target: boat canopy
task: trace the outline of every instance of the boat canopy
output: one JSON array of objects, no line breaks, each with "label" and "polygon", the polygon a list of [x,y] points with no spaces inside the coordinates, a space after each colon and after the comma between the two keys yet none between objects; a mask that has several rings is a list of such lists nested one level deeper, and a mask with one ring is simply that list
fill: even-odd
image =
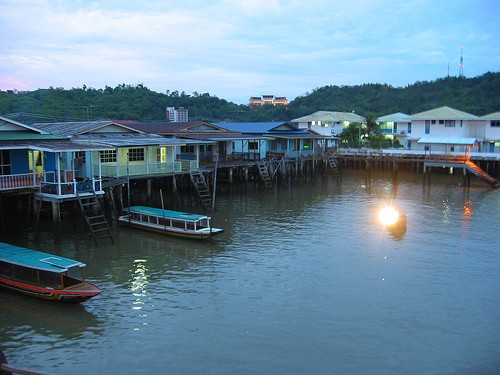
[{"label": "boat canopy", "polygon": [[190,213],[181,212],[177,211],[165,210],[158,208],[149,207],[145,206],[132,206],[124,209],[126,212],[138,214],[154,216],[166,218],[170,219],[194,222],[204,219],[208,219],[209,217],[205,215]]},{"label": "boat canopy", "polygon": [[0,261],[20,266],[56,273],[65,273],[71,268],[78,267],[82,268],[86,266],[85,263],[51,254],[12,245],[0,242]]}]

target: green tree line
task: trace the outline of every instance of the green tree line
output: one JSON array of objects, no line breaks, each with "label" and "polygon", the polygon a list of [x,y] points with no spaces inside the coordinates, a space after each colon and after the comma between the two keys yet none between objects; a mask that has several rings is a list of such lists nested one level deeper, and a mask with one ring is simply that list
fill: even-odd
[{"label": "green tree line", "polygon": [[84,87],[67,89],[50,87],[27,92],[0,91],[0,115],[9,117],[28,124],[37,121],[77,121],[103,119],[149,121],[166,119],[165,107],[183,107],[189,110],[190,119],[213,121],[288,121],[320,110],[346,112],[354,112],[363,116],[372,118],[396,112],[412,114],[446,105],[472,114],[481,115],[500,111],[500,73],[488,73],[474,78],[448,77],[432,81],[417,82],[405,87],[395,87],[385,84],[366,84],[350,86],[324,86],[291,100],[287,107],[264,106],[257,108],[236,104],[209,94],[196,92],[189,94],[175,90],[161,93],[150,90],[142,84],[122,84],[113,88],[108,86],[102,89]]}]

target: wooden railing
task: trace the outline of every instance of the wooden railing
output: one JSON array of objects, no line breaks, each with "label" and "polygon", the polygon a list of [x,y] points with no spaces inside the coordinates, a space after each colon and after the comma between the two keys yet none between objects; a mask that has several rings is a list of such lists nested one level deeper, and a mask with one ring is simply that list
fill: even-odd
[{"label": "wooden railing", "polygon": [[55,172],[33,173],[10,175],[0,175],[0,191],[17,189],[16,190],[32,188],[39,188],[41,193],[62,196],[72,196],[76,195],[76,191],[92,190],[97,191],[101,191],[102,184],[100,179],[95,179],[84,181],[77,181],[73,179],[74,171],[64,170],[61,173],[61,179],[57,181]]},{"label": "wooden railing", "polygon": [[[178,161],[167,163],[151,163],[122,165],[109,165],[101,164],[101,175],[104,176],[116,177],[137,176],[155,175],[162,174],[177,173],[198,168],[198,162],[195,160],[176,160]],[[94,165],[94,169],[97,171],[98,165]]]},{"label": "wooden railing", "polygon": [[38,187],[44,179],[44,173],[28,173],[26,174],[4,175],[0,175],[0,190],[19,189],[23,188],[27,188]]}]

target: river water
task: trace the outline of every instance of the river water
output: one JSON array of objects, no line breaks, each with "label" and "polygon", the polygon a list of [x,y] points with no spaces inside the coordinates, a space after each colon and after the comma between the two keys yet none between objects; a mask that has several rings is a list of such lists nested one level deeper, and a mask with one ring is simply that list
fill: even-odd
[{"label": "river water", "polygon": [[[175,239],[119,226],[113,228],[115,244],[95,245],[83,226],[70,223],[57,233],[42,226],[37,235],[28,227],[21,235],[1,240],[87,262],[87,278],[103,288],[104,293],[80,305],[67,305],[41,301],[0,290],[0,345],[11,365],[53,374],[500,374],[500,192],[477,183],[464,190],[458,177],[434,174],[428,184],[420,174],[400,174],[396,180],[390,174],[376,173],[368,181],[362,171],[345,171],[342,182],[320,177],[279,187],[273,194],[249,186],[240,192],[219,186],[214,225],[226,229],[222,235],[208,242]],[[407,217],[406,233],[392,234],[378,222],[377,210],[391,202]],[[186,211],[196,211],[190,207],[174,207]]]}]

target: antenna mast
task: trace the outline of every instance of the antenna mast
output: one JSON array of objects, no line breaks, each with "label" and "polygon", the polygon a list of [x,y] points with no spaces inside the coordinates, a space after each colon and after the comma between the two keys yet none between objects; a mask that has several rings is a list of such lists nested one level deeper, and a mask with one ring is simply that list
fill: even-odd
[{"label": "antenna mast", "polygon": [[464,76],[463,71],[463,55],[462,50],[463,52],[463,46],[461,46],[461,54],[459,68],[459,77],[463,77]]}]

